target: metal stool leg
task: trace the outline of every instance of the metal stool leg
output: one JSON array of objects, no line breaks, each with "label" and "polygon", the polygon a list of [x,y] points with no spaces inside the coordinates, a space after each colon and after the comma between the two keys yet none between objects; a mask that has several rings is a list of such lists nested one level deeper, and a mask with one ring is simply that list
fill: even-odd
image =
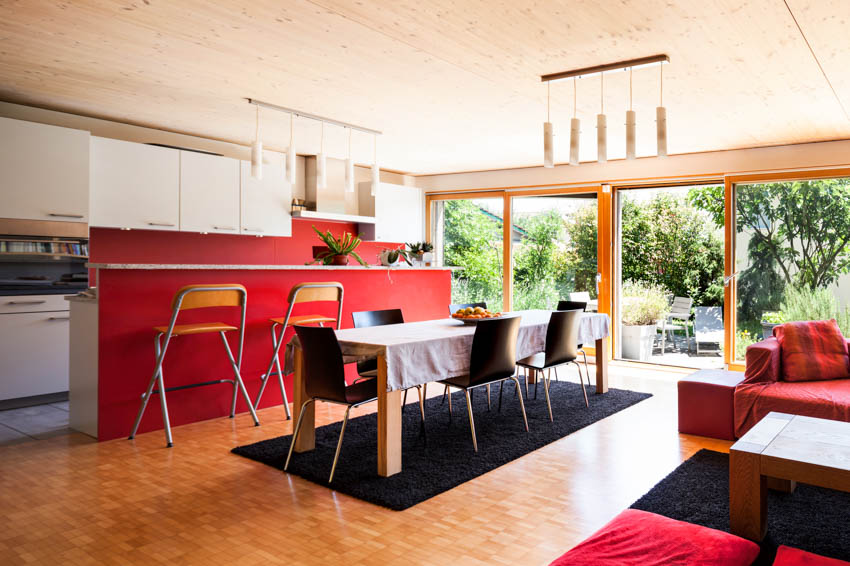
[{"label": "metal stool leg", "polygon": [[[239,368],[233,356],[224,332],[219,332],[234,373],[235,379],[235,387],[239,388],[248,406],[248,408],[254,422],[255,426],[259,426],[259,421],[244,384],[242,380]],[[231,416],[235,413],[235,398],[234,396],[233,409]]]},{"label": "metal stool leg", "polygon": [[284,472],[287,472],[291,458],[303,420],[303,416],[307,406],[315,401],[314,399],[309,399],[302,404],[297,420],[287,457],[284,468]]},{"label": "metal stool leg", "polygon": [[[278,354],[285,332],[285,327],[281,333],[280,338],[278,341],[276,330],[278,323],[272,323],[270,330],[272,335],[273,345],[273,352],[266,371],[261,380],[261,386],[253,406],[257,409],[266,387],[267,383],[271,376],[276,363],[278,368],[280,367]],[[289,417],[289,411],[287,405],[287,414]]]},{"label": "metal stool leg", "polygon": [[351,406],[348,406],[345,413],[344,418],[341,429],[336,450],[328,483],[332,482],[335,470],[338,460],[340,452],[346,426],[349,417],[349,413],[351,409]]},{"label": "metal stool leg", "polygon": [[159,394],[162,414],[167,443],[167,447],[173,447],[173,442],[167,406],[164,380],[162,368],[160,366],[158,377]]},{"label": "metal stool leg", "polygon": [[[276,353],[274,359],[280,388],[284,407],[287,420],[291,420],[292,418],[285,386],[283,379],[283,375],[278,354]],[[280,339],[282,343],[283,336],[283,332],[282,331]]]},{"label": "metal stool leg", "polygon": [[465,395],[468,413],[469,422],[472,436],[474,451],[476,452],[478,451],[474,420],[472,409],[470,393],[471,392],[467,389],[464,390]]},{"label": "metal stool leg", "polygon": [[160,341],[162,334],[155,335],[155,345],[156,363],[154,372],[149,382],[148,388],[142,397],[142,401],[130,434],[128,439],[133,439],[137,432],[142,417],[145,411],[153,391],[154,386],[157,382],[160,372],[164,357],[164,353]]}]

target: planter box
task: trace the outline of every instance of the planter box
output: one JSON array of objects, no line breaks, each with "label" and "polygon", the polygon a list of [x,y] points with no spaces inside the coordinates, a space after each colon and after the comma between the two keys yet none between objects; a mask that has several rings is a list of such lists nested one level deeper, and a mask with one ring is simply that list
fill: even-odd
[{"label": "planter box", "polygon": [[763,340],[773,336],[773,328],[780,325],[782,323],[772,323],[762,322],[761,324],[763,332]]},{"label": "planter box", "polygon": [[656,333],[656,324],[639,326],[622,325],[622,355],[624,359],[643,361],[648,361],[652,354],[652,348]]}]

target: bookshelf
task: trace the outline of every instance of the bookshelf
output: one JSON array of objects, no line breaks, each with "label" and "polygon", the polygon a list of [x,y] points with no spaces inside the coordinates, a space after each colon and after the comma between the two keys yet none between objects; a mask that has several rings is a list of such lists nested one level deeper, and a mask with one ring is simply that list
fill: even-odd
[{"label": "bookshelf", "polygon": [[88,240],[77,240],[53,238],[28,239],[4,236],[0,236],[0,261],[6,261],[25,262],[29,261],[72,260],[84,261],[88,259]]}]

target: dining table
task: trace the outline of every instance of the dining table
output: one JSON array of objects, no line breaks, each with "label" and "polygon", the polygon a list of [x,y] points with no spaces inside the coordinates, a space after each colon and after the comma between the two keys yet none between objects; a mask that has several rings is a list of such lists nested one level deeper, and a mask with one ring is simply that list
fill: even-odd
[{"label": "dining table", "polygon": [[[378,475],[388,477],[402,471],[402,391],[411,387],[467,374],[475,326],[456,319],[442,319],[398,324],[337,330],[336,334],[346,363],[372,358],[377,358]],[[608,361],[610,322],[607,313],[582,313],[579,325],[578,344],[595,346],[596,394],[608,392]],[[518,360],[543,351],[551,310],[524,310],[505,313],[501,316],[516,316],[521,318],[516,353]],[[308,398],[305,387],[306,375],[302,351],[295,336],[287,349],[286,365],[294,376],[293,406],[297,412]],[[315,448],[315,404],[310,403],[304,413],[301,428],[294,450],[301,453]]]}]

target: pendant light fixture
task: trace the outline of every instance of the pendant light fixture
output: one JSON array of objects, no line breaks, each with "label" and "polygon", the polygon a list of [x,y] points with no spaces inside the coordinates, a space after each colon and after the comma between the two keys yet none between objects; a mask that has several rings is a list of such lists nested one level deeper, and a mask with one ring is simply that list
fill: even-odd
[{"label": "pendant light fixture", "polygon": [[626,113],[626,159],[633,160],[636,156],[636,114],[633,110],[633,84],[632,80],[633,70],[630,66],[629,71],[629,109]]},{"label": "pendant light fixture", "polygon": [[577,94],[576,77],[573,77],[574,87],[574,107],[573,116],[571,120],[570,143],[570,156],[569,163],[573,166],[578,166],[580,162],[579,159],[580,121],[577,117]]},{"label": "pendant light fixture", "polygon": [[663,64],[659,64],[660,73],[659,88],[659,105],[656,109],[657,141],[657,157],[667,157],[667,124],[666,109],[663,105]]},{"label": "pendant light fixture", "polygon": [[345,164],[345,191],[348,193],[354,193],[354,168],[351,150],[352,142],[352,132],[351,128],[348,128],[348,155]]},{"label": "pendant light fixture", "polygon": [[377,187],[380,182],[380,170],[378,165],[377,154],[377,134],[373,134],[373,162],[371,170],[372,177],[371,186],[371,196],[375,196],[376,194]]},{"label": "pendant light fixture", "polygon": [[251,173],[254,178],[258,180],[262,180],[263,150],[263,145],[259,135],[259,106],[256,106],[256,118],[255,139],[252,145],[251,158]]},{"label": "pendant light fixture", "polygon": [[325,189],[327,184],[326,165],[326,156],[324,152],[324,123],[322,120],[321,125],[320,151],[316,159],[317,189]]},{"label": "pendant light fixture", "polygon": [[547,82],[547,119],[544,123],[544,168],[554,168],[554,150],[553,129],[550,120],[550,86]]},{"label": "pendant light fixture", "polygon": [[294,141],[294,114],[290,112],[290,131],[289,148],[287,153],[286,172],[286,180],[291,184],[295,184],[296,180],[296,158],[297,156]]},{"label": "pendant light fixture", "polygon": [[599,163],[603,163],[607,162],[607,119],[604,113],[604,71],[600,75],[600,114],[597,115],[597,160]]}]

